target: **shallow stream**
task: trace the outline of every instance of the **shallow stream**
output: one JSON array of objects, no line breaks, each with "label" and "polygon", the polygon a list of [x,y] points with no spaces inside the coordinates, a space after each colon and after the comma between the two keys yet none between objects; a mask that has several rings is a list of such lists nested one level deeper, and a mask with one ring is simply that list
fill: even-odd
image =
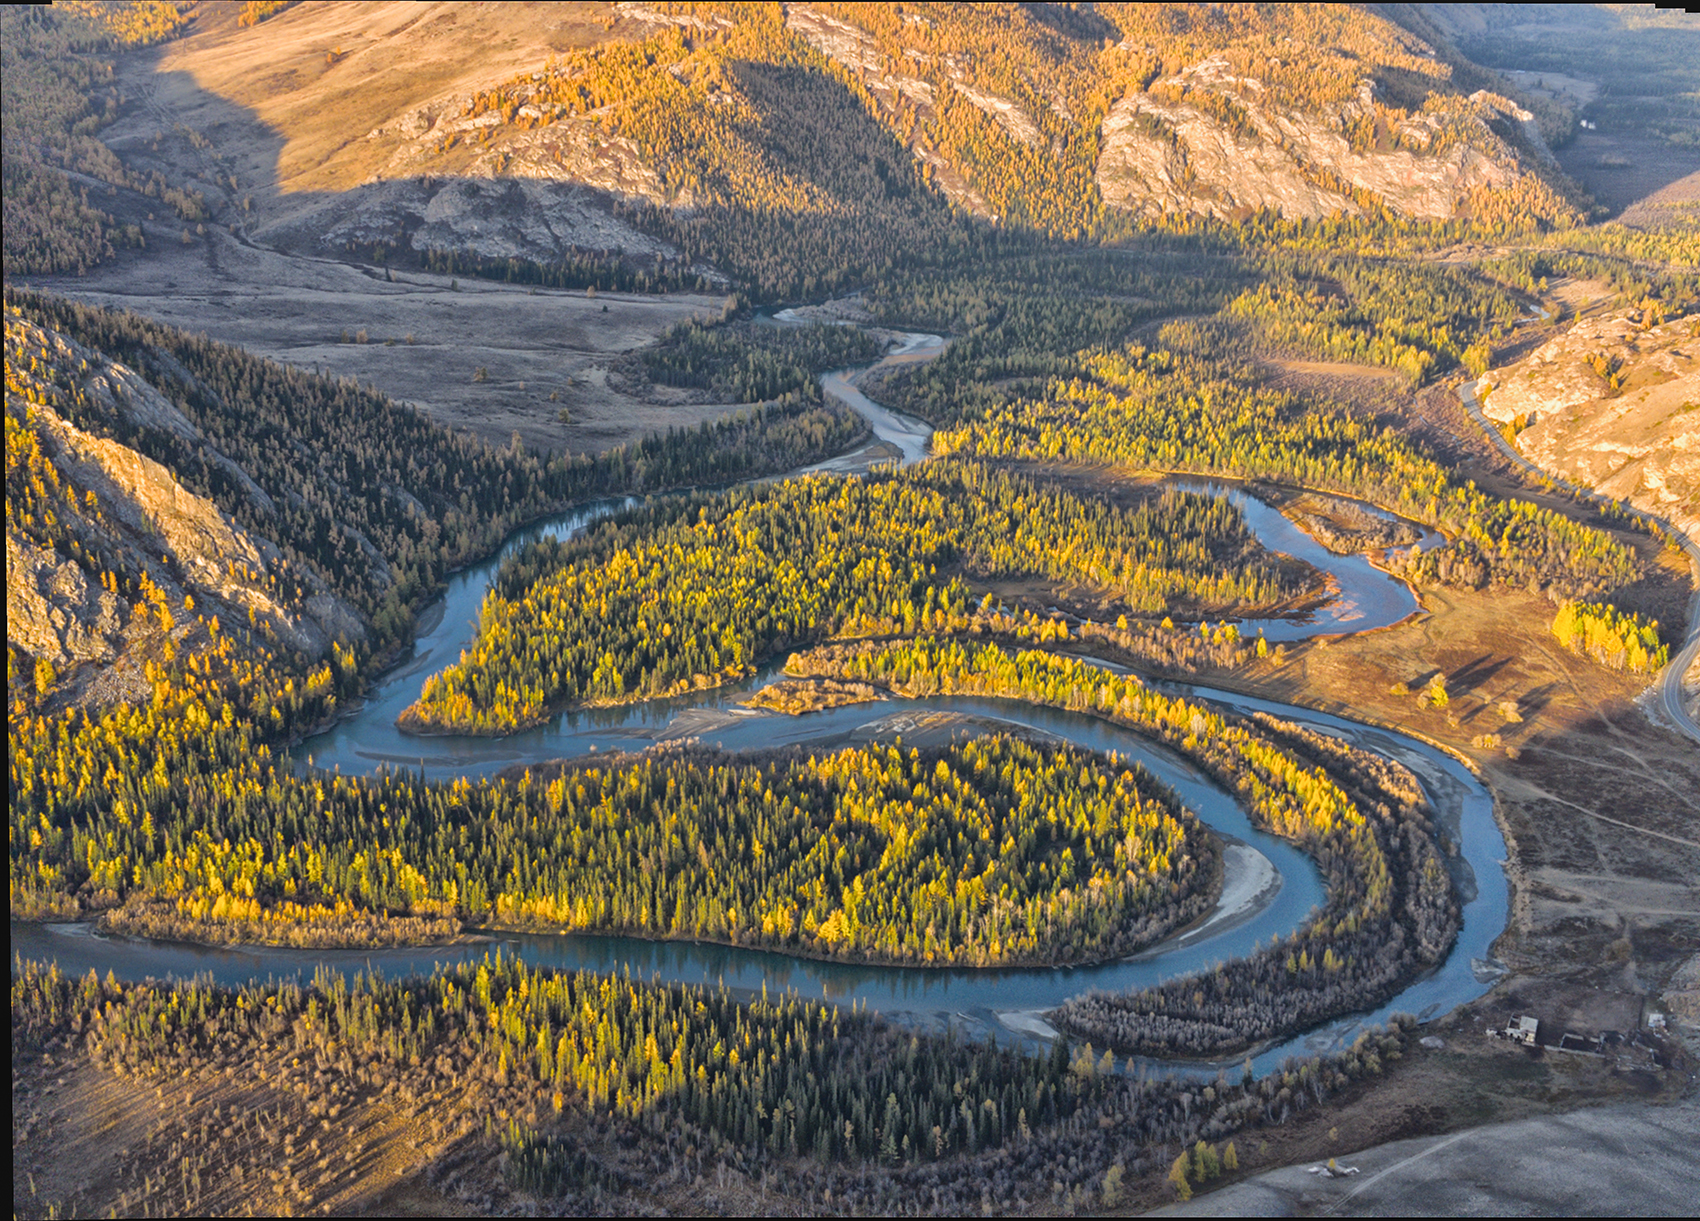
[{"label": "shallow stream", "polygon": [[[641,749],[655,740],[688,736],[731,750],[814,743],[824,749],[895,732],[893,715],[949,714],[1003,720],[1142,762],[1227,842],[1224,898],[1201,925],[1131,959],[1086,967],[1006,970],[860,966],[804,959],[768,951],[616,936],[495,934],[492,941],[538,965],[630,972],[636,979],[714,983],[750,992],[787,990],[872,1009],[918,1025],[1026,1041],[1050,1034],[1039,1014],[1087,990],[1123,990],[1203,970],[1298,928],[1324,897],[1316,869],[1298,849],[1254,829],[1231,797],[1177,756],[1133,733],[1098,719],[1004,700],[954,698],[888,700],[797,717],[749,712],[736,703],[777,675],[772,664],[746,683],[675,700],[565,713],[546,726],[502,738],[406,736],[394,724],[429,675],[456,661],[473,636],[484,596],[505,557],[541,537],[565,538],[635,502],[625,498],[590,505],[518,532],[495,557],[454,577],[436,607],[422,617],[413,656],[377,682],[362,707],[293,751],[299,765],[364,775],[389,766],[433,779],[491,775],[510,766],[599,752]],[[1456,874],[1465,904],[1462,930],[1448,960],[1373,1013],[1343,1019],[1255,1056],[1259,1073],[1297,1052],[1329,1049],[1392,1012],[1439,1013],[1484,992],[1489,946],[1504,927],[1507,909],[1505,844],[1492,816],[1492,798],[1463,765],[1435,748],[1393,732],[1317,712],[1197,687],[1191,694],[1234,710],[1271,712],[1397,758],[1418,774],[1460,853]],[[68,972],[111,971],[125,978],[209,973],[224,984],[311,972],[319,964],[349,971],[378,968],[394,976],[483,955],[491,943],[374,951],[228,949],[98,935],[86,924],[35,925],[12,922],[13,953],[56,961]],[[1265,547],[1307,560],[1329,577],[1334,598],[1308,620],[1274,619],[1241,624],[1276,641],[1386,626],[1416,610],[1409,589],[1359,556],[1335,557],[1270,506],[1236,487],[1191,478],[1177,483],[1235,500]],[[930,431],[924,423],[874,404],[854,388],[855,370],[823,376],[823,387],[867,417],[878,438],[901,453],[905,464],[924,458]],[[935,336],[910,336],[892,355],[911,358],[943,343]]]}]

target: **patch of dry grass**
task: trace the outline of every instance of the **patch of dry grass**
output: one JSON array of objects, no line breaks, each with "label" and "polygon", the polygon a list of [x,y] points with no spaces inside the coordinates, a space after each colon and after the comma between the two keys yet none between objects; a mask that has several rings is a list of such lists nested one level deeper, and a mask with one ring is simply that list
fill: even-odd
[{"label": "patch of dry grass", "polygon": [[763,709],[791,715],[798,715],[884,699],[882,693],[866,683],[827,679],[784,679],[766,686],[741,702],[746,707]]}]

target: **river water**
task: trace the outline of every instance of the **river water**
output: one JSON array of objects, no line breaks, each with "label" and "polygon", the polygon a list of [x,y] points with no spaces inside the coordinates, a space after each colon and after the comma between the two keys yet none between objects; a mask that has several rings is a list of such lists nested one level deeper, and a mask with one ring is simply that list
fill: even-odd
[{"label": "river water", "polygon": [[[1313,863],[1295,848],[1254,828],[1231,797],[1183,760],[1133,733],[1095,718],[1003,700],[952,698],[884,701],[795,717],[753,713],[735,703],[777,676],[774,664],[739,686],[619,708],[567,712],[548,725],[501,739],[405,736],[394,723],[428,676],[455,661],[474,635],[482,601],[503,559],[539,538],[565,538],[635,502],[627,498],[590,505],[515,533],[497,556],[454,577],[439,604],[421,618],[414,654],[377,682],[361,708],[292,752],[299,766],[363,775],[387,767],[434,779],[488,775],[520,763],[639,748],[659,739],[689,736],[731,750],[802,744],[827,748],[896,732],[892,717],[944,714],[1005,721],[1140,762],[1227,840],[1224,897],[1204,924],[1128,960],[1083,967],[1014,970],[883,967],[821,962],[767,951],[599,935],[494,935],[493,942],[537,965],[631,973],[634,978],[723,984],[739,990],[795,993],[868,1008],[926,1028],[951,1028],[1012,1041],[1041,1039],[1050,1033],[1039,1014],[1089,989],[1123,990],[1205,970],[1298,927],[1325,896]],[[1260,1074],[1294,1053],[1332,1049],[1391,1012],[1440,1013],[1484,992],[1489,947],[1505,925],[1508,895],[1502,866],[1506,851],[1486,790],[1457,760],[1412,738],[1330,715],[1203,687],[1189,693],[1236,711],[1268,711],[1397,758],[1416,772],[1460,852],[1454,870],[1464,902],[1463,930],[1446,961],[1373,1013],[1345,1018],[1257,1055],[1253,1065]],[[374,968],[394,976],[483,955],[492,944],[365,951],[220,948],[96,935],[87,924],[32,925],[11,923],[13,953],[57,961],[66,971],[110,970],[125,978],[208,974],[224,984],[307,973],[321,964],[346,972]],[[1359,556],[1333,556],[1270,506],[1234,486],[1185,479],[1182,486],[1232,498],[1266,547],[1306,560],[1328,575],[1334,598],[1307,620],[1273,619],[1242,624],[1276,641],[1386,626],[1416,610],[1410,590]],[[924,423],[867,401],[848,370],[825,375],[822,386],[866,417],[879,440],[907,464],[924,459],[930,431]],[[911,359],[943,345],[935,336],[908,336],[891,355]]]},{"label": "river water", "polygon": [[[1326,576],[1328,598],[1325,604],[1301,615],[1237,621],[1243,635],[1263,634],[1271,642],[1295,641],[1316,636],[1346,634],[1393,625],[1419,611],[1413,589],[1377,566],[1365,554],[1335,555],[1273,506],[1235,485],[1207,479],[1176,477],[1163,481],[1168,485],[1210,496],[1224,497],[1240,508],[1251,530],[1266,549],[1304,560]],[[1416,544],[1427,550],[1442,540],[1442,536],[1425,528]],[[1354,502],[1380,517],[1392,517],[1376,507]]]}]

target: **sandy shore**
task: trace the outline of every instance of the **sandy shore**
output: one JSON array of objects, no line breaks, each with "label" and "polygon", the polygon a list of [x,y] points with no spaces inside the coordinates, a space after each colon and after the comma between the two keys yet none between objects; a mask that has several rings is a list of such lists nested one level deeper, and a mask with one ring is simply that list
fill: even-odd
[{"label": "sandy shore", "polygon": [[1268,857],[1249,845],[1224,837],[1223,859],[1224,883],[1216,909],[1206,921],[1180,936],[1170,947],[1190,944],[1207,935],[1213,936],[1245,923],[1267,907],[1281,889],[1282,878]]},{"label": "sandy shore", "polygon": [[[1241,925],[1263,911],[1280,891],[1283,880],[1269,859],[1251,845],[1223,836],[1223,887],[1215,910],[1202,923],[1175,937],[1168,938],[1130,958],[1134,960],[1185,946],[1207,936],[1213,936]],[[1045,1019],[1048,1010],[997,1011],[997,1020],[1009,1030],[1046,1039],[1056,1038],[1058,1033]]]}]

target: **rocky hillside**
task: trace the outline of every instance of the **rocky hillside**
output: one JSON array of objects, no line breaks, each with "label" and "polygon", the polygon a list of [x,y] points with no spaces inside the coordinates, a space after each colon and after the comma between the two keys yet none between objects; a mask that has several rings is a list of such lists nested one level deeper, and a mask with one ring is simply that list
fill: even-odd
[{"label": "rocky hillside", "polygon": [[[1310,112],[1281,105],[1258,78],[1238,73],[1229,57],[1218,53],[1120,98],[1104,120],[1097,180],[1106,204],[1154,218],[1173,213],[1202,213],[1228,220],[1267,208],[1288,217],[1319,218],[1336,213],[1353,216],[1381,207],[1405,217],[1434,220],[1493,210],[1495,195],[1527,184],[1523,161],[1512,141],[1520,134],[1524,151],[1546,152],[1531,114],[1503,97],[1482,90],[1465,97],[1440,94],[1415,113],[1391,111],[1379,101],[1375,80],[1365,75],[1355,97]],[[1354,143],[1353,134],[1368,127],[1374,135]]]},{"label": "rocky hillside", "polygon": [[1700,538],[1700,320],[1690,317],[1662,323],[1656,310],[1623,310],[1582,320],[1517,364],[1487,373],[1484,412],[1514,430],[1517,449],[1538,466],[1667,518],[1694,538]]},{"label": "rocky hillside", "polygon": [[93,434],[64,418],[68,401],[126,431],[159,430],[195,446],[264,513],[275,518],[278,506],[243,470],[209,443],[201,429],[132,369],[8,311],[5,322],[7,471],[6,532],[7,641],[57,676],[75,677],[74,695],[102,703],[145,692],[144,664],[211,643],[221,625],[314,659],[328,654],[333,641],[352,647],[366,642],[366,625],[356,610],[330,590],[313,567],[289,563],[272,541],[245,529],[209,499],[186,488],[170,468],[111,437]]},{"label": "rocky hillside", "polygon": [[[239,687],[256,668],[300,675],[334,654],[339,682],[411,638],[413,609],[456,567],[488,551],[515,526],[567,498],[605,490],[609,472],[586,460],[542,461],[515,448],[502,451],[435,425],[418,412],[351,381],[304,373],[124,312],[94,309],[8,287],[5,296],[5,394],[7,453],[7,634],[12,670],[44,680],[37,696],[108,702],[146,693],[146,663],[230,667]],[[610,470],[624,471],[635,457],[622,454]]]},{"label": "rocky hillside", "polygon": [[[119,64],[122,83],[138,102],[101,134],[127,162],[169,172],[192,166],[192,183],[249,236],[270,245],[339,249],[404,236],[421,250],[437,248],[552,261],[573,248],[668,254],[671,248],[613,217],[609,202],[653,193],[653,174],[622,138],[587,125],[557,127],[538,139],[491,139],[501,115],[474,121],[465,115],[477,94],[521,73],[539,69],[563,51],[620,38],[620,22],[606,5],[554,5],[543,15],[530,7],[475,4],[311,3],[295,5],[257,24],[242,25],[235,5],[200,5],[185,37]],[[626,21],[628,37],[647,27]]]},{"label": "rocky hillside", "polygon": [[100,137],[142,176],[157,172],[203,194],[210,217],[268,245],[393,257],[448,250],[549,264],[602,252],[713,283],[716,270],[777,285],[775,232],[784,231],[801,292],[811,271],[877,267],[896,252],[941,241],[952,212],[1061,237],[1104,236],[1137,219],[1191,214],[1233,218],[1268,208],[1296,218],[1381,211],[1423,219],[1553,217],[1571,214],[1539,132],[1509,86],[1383,15],[1352,7],[838,4],[586,4],[547,9],[457,4],[302,3],[245,26],[233,6],[198,6],[180,38],[120,58]]}]

